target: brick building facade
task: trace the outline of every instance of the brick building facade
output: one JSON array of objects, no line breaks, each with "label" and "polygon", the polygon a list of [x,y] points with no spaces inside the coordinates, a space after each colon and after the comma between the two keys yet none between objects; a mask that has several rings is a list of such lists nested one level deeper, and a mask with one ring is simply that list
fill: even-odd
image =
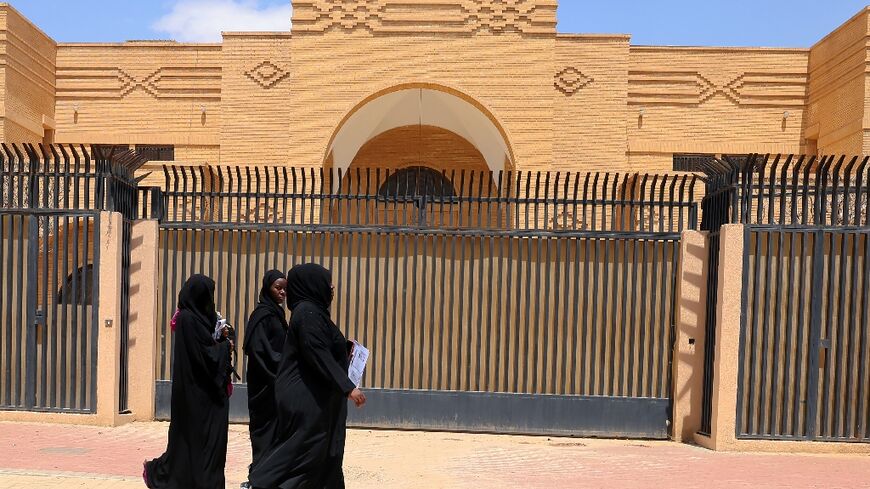
[{"label": "brick building facade", "polygon": [[378,165],[540,170],[670,171],[692,169],[678,156],[691,154],[794,153],[870,154],[870,59],[870,8],[863,10],[810,48],[787,49],[649,46],[633,46],[629,35],[559,34],[556,30],[557,0],[512,0],[504,3],[475,0],[361,0],[355,1],[295,0],[291,32],[225,32],[221,43],[182,43],[170,41],[133,41],[118,43],[56,43],[8,4],[0,4],[0,78],[2,139],[10,142],[102,143],[138,147],[154,160],[172,160],[181,164],[241,164],[339,167]]}]

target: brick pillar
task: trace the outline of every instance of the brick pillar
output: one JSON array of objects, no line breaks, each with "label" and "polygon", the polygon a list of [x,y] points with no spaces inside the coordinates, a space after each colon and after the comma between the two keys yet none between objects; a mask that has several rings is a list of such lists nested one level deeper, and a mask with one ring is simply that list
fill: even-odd
[{"label": "brick pillar", "polygon": [[719,269],[715,336],[715,353],[712,404],[711,437],[696,435],[694,440],[705,447],[717,450],[733,450],[736,446],[736,418],[739,345],[741,318],[744,254],[744,226],[737,224],[723,226],[720,231],[720,253],[718,265]]},{"label": "brick pillar", "polygon": [[135,421],[149,421],[154,419],[155,407],[155,389],[157,344],[156,339],[158,260],[158,223],[154,220],[142,220],[134,223],[132,231],[131,249],[130,284],[129,364],[128,372],[129,392],[128,405]]},{"label": "brick pillar", "polygon": [[695,433],[700,429],[703,392],[706,298],[709,257],[709,243],[707,233],[695,231],[684,231],[681,236],[677,283],[676,328],[674,350],[673,373],[673,422],[671,435],[673,440],[680,442],[692,441]]},{"label": "brick pillar", "polygon": [[122,217],[119,213],[101,212],[98,237],[99,241],[99,317],[97,351],[97,399],[96,408],[97,424],[114,426],[129,420],[129,416],[118,415],[120,394],[121,298]]}]

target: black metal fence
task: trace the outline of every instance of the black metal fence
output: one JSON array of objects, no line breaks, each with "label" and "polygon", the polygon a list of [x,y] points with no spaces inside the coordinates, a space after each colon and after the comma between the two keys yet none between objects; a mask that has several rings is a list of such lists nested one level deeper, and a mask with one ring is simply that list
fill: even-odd
[{"label": "black metal fence", "polygon": [[[341,175],[293,169],[220,169],[208,176],[205,169],[166,168],[166,190],[140,189],[140,202],[152,203],[147,213],[160,216],[159,379],[171,377],[172,337],[168,329],[179,287],[190,273],[203,272],[216,279],[218,307],[243,334],[245,320],[254,307],[262,273],[269,268],[285,269],[304,261],[318,261],[332,270],[338,287],[333,315],[346,334],[369,346],[373,356],[363,385],[382,398],[373,419],[357,420],[365,425],[475,429],[622,436],[666,437],[668,430],[676,270],[679,257],[679,232],[697,225],[696,177],[599,174],[446,172],[420,176],[369,169]],[[428,419],[420,393],[431,403],[450,397],[449,410],[469,410]],[[494,410],[480,407],[498,396],[504,404]]]},{"label": "black metal fence", "polygon": [[748,158],[737,160],[716,160],[708,169],[706,198],[715,201],[721,215],[716,217],[723,223],[817,226],[870,226],[870,199],[868,199],[870,171],[870,157],[782,155],[752,155]]},{"label": "black metal fence", "polygon": [[[99,283],[99,243],[102,230],[99,210],[120,211],[125,219],[125,240],[136,213],[136,186],[132,173],[141,161],[132,154],[109,151],[93,146],[0,144],[0,274],[5,285],[0,293],[0,350],[3,354],[0,376],[0,408],[81,412],[94,412],[96,400],[96,385]],[[126,403],[126,358],[122,358],[122,403]],[[127,314],[122,311],[121,331],[125,342],[128,337]],[[129,245],[127,241],[122,275],[126,275],[129,267]],[[129,304],[127,297],[128,288],[123,288],[121,301]]]},{"label": "black metal fence", "polygon": [[200,222],[250,224],[290,224],[304,226],[335,225],[528,230],[592,230],[670,232],[696,228],[699,218],[696,198],[701,182],[696,176],[596,173],[503,171],[493,172],[454,170],[438,173],[428,169],[392,170],[376,168],[358,168],[348,172],[280,167],[196,167],[164,166],[166,183],[162,189],[144,187],[139,189],[142,206],[139,213],[154,216],[164,222]]},{"label": "black metal fence", "polygon": [[747,229],[744,277],[745,290],[743,301],[745,312],[741,333],[737,428],[739,438],[807,439],[837,441],[870,441],[870,392],[868,340],[870,336],[870,264],[868,260],[870,229],[788,229],[754,226]]},{"label": "black metal fence", "polygon": [[868,328],[868,242],[870,206],[868,202],[868,157],[844,157],[766,156],[752,155],[744,161],[714,161],[708,174],[702,228],[711,232],[711,266],[708,283],[707,339],[701,433],[709,433],[712,410],[712,387],[714,370],[718,253],[718,231],[724,223],[746,224],[736,435],[741,438],[788,439],[843,441],[867,441],[870,422]]}]

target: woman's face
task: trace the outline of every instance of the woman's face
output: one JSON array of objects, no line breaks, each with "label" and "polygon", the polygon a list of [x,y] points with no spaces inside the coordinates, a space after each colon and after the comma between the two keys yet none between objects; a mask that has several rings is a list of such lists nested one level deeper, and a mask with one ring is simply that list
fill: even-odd
[{"label": "woman's face", "polygon": [[287,283],[286,279],[280,278],[273,282],[269,289],[269,293],[272,299],[279,304],[283,304],[286,299],[286,291]]}]

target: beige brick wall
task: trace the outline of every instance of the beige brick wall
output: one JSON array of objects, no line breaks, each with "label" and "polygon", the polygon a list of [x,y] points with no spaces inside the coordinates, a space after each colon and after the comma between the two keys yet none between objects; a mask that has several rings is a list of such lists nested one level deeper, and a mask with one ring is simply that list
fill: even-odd
[{"label": "beige brick wall", "polygon": [[432,126],[406,126],[387,131],[373,138],[360,148],[350,167],[352,172],[354,168],[369,168],[384,167],[394,169],[416,166],[428,166],[449,171],[453,170],[488,171],[488,166],[482,155],[473,145],[457,134],[441,128]]},{"label": "beige brick wall", "polygon": [[[224,33],[222,59],[223,66],[222,91],[222,125],[220,130],[221,162],[227,164],[285,164],[290,160],[289,142],[299,131],[310,125],[310,121],[300,120],[292,109],[291,98],[291,41],[289,33]],[[331,56],[321,57],[325,65]]]},{"label": "beige brick wall", "polygon": [[624,171],[643,173],[648,172],[652,173],[671,172],[673,168],[673,152],[631,152],[628,156],[628,164]]},{"label": "beige brick wall", "polygon": [[58,45],[10,7],[0,3],[0,94],[3,98],[2,130],[5,141],[42,141],[43,126],[56,126],[55,141],[64,143],[175,144],[178,164],[241,164],[319,167],[330,162],[326,150],[343,120],[367,101],[397,88],[429,87],[459,95],[485,111],[504,133],[518,169],[533,170],[649,172],[671,170],[673,153],[801,152],[815,139],[820,153],[870,153],[869,77],[867,70],[870,11],[866,9],[810,49],[711,48],[631,46],[628,35],[556,35],[556,0],[524,0],[514,10],[497,1],[488,6],[472,0],[373,0],[337,3],[326,0],[295,0],[293,32],[225,33],[221,44],[190,44],[162,41]]},{"label": "beige brick wall", "polygon": [[49,124],[54,115],[54,104],[56,51],[54,42],[13,8],[6,4],[0,4],[0,78],[2,84],[3,108],[3,136],[6,141],[27,142],[41,142],[44,136],[43,125],[44,116]]},{"label": "beige brick wall", "polygon": [[202,145],[218,146],[221,123],[221,47],[217,44],[183,44],[171,42],[128,42],[105,44],[59,44],[57,59],[57,96],[56,100],[57,142],[93,142],[119,144],[151,144]]},{"label": "beige brick wall", "polygon": [[858,154],[870,152],[870,147],[865,143],[870,122],[866,120],[870,79],[867,68],[868,59],[870,10],[865,9],[811,48],[809,60],[809,83],[810,89],[807,106],[806,137],[817,140],[819,152],[823,154],[840,153]]},{"label": "beige brick wall", "polygon": [[[806,71],[808,51],[796,49],[688,48],[666,47],[632,47],[628,86],[628,145],[631,153],[673,153],[677,152],[718,153],[775,152],[799,152],[801,144],[802,115],[806,93]],[[790,114],[786,120],[783,116],[787,110]]]},{"label": "beige brick wall", "polygon": [[[431,34],[384,36],[374,36],[367,31],[339,32],[330,31],[321,35],[294,35],[292,46],[292,70],[293,88],[290,107],[294,117],[290,145],[290,162],[299,166],[321,165],[330,141],[343,118],[369,96],[399,86],[437,85],[457,91],[488,110],[507,135],[519,169],[549,169],[552,163],[553,133],[553,58],[555,41],[553,37],[525,37],[518,34],[490,34],[447,36]],[[323,53],[331,53],[325,59]]]},{"label": "beige brick wall", "polygon": [[629,36],[565,36],[561,35],[556,38],[556,62],[554,72],[554,160],[556,169],[591,171],[601,170],[624,171],[628,170],[626,138],[627,80],[629,65]]}]

